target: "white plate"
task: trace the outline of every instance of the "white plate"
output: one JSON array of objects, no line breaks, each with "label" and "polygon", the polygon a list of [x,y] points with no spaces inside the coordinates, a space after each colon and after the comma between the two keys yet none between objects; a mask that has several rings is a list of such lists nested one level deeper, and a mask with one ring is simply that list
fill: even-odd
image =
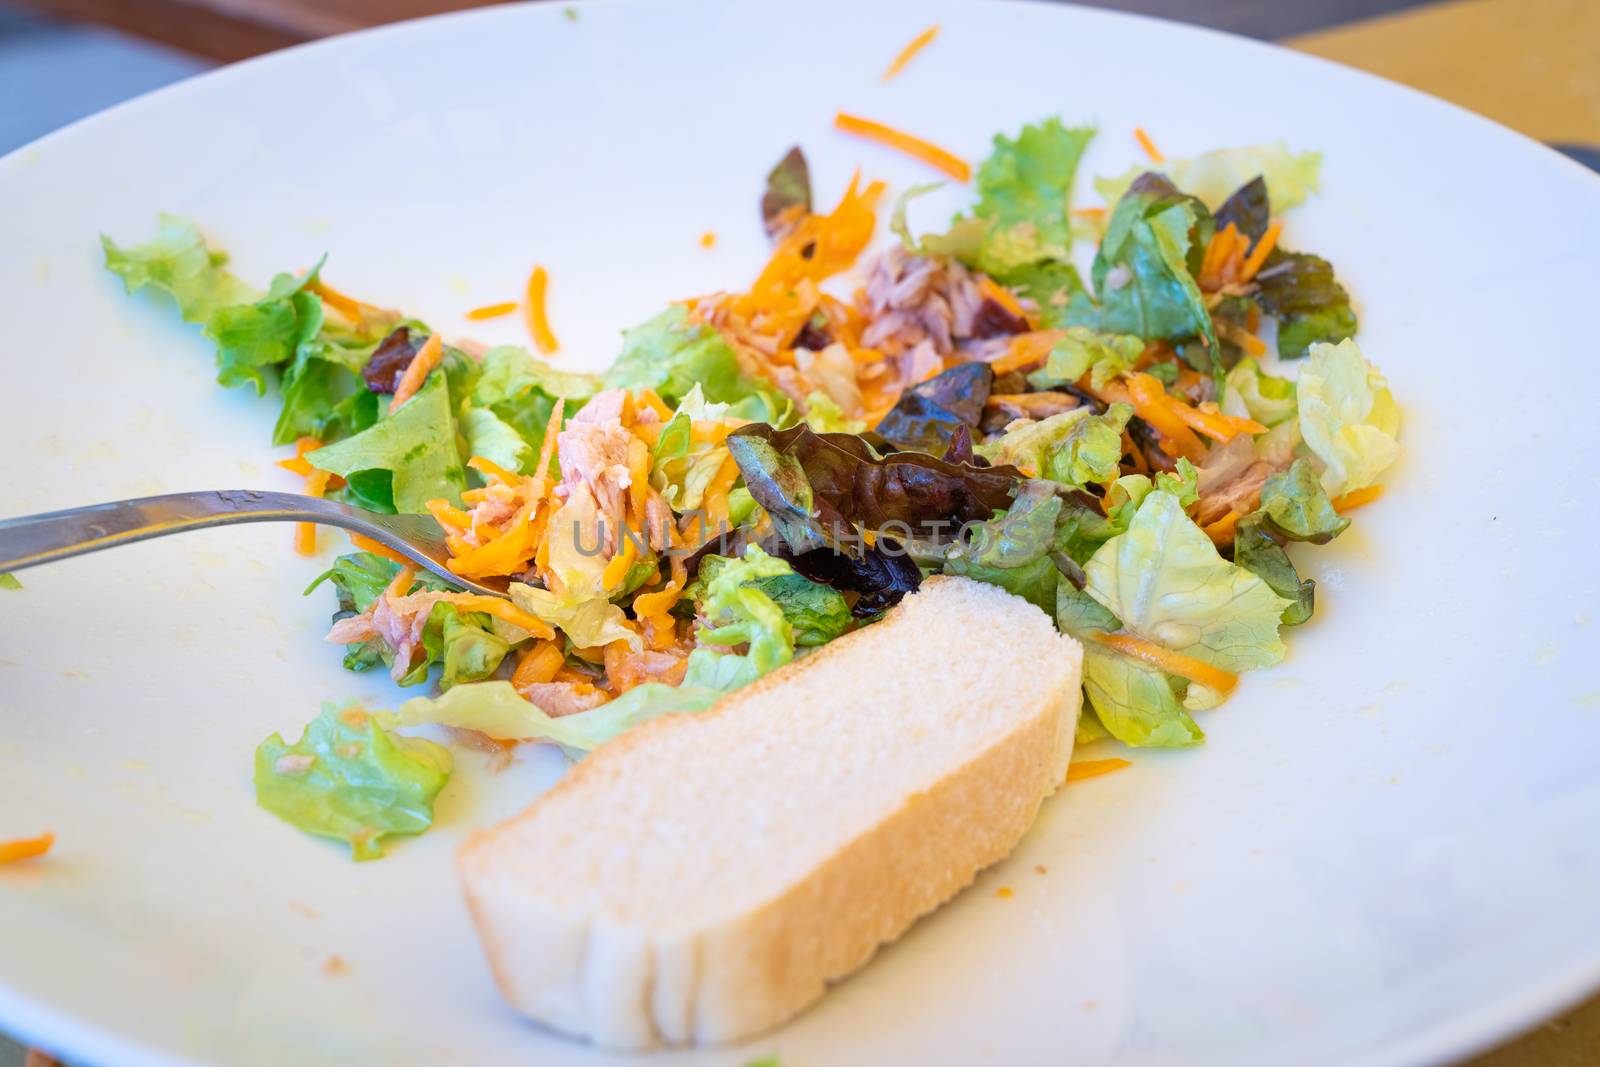
[{"label": "white plate", "polygon": [[[213,385],[208,345],[158,302],[126,299],[99,264],[97,234],[141,240],[161,209],[194,217],[257,282],[331,254],[325,277],[343,289],[466,333],[465,308],[514,296],[532,261],[552,267],[551,311],[569,364],[603,365],[617,350],[617,332],[679,296],[748,282],[764,257],[755,204],[764,170],[793,142],[806,146],[822,201],[835,197],[856,165],[900,188],[931,176],[914,162],[831,131],[836,107],[892,122],[979,159],[991,134],[1052,113],[1102,125],[1079,185],[1131,162],[1138,123],[1172,156],[1278,138],[1325,151],[1324,193],[1291,217],[1286,243],[1329,256],[1360,301],[1363,343],[1404,404],[1407,454],[1386,495],[1333,547],[1304,554],[1322,587],[1316,622],[1292,635],[1292,656],[1203,720],[1211,741],[1197,752],[1137,754],[1133,770],[1066,790],[1013,857],[792,1025],[744,1048],[664,1059],[734,1065],[776,1049],[788,1064],[1419,1064],[1463,1054],[1557,1009],[1600,983],[1600,688],[1597,676],[1593,320],[1600,272],[1600,182],[1552,153],[1469,114],[1360,74],[1242,40],[1143,19],[1042,5],[772,6],[707,6],[504,7],[355,35],[224,70],[116,109],[0,161],[0,302],[4,308],[0,512],[21,513],[160,491],[229,486],[294,487],[266,444],[275,404]],[[515,1019],[494,992],[454,887],[450,855],[465,829],[516,810],[561,768],[550,752],[495,778],[464,754],[432,832],[362,866],[256,809],[249,782],[252,747],[269,731],[298,729],[328,697],[394,701],[387,684],[341,672],[336,650],[319,643],[330,601],[298,592],[323,564],[291,555],[285,527],[205,532],[26,573],[23,593],[0,592],[0,839],[52,827],[60,841],[47,862],[0,869],[0,1027],[98,1064],[612,1063]],[[944,33],[896,82],[877,77],[905,40],[934,20]],[[486,340],[520,339],[508,319],[471,331]]]}]

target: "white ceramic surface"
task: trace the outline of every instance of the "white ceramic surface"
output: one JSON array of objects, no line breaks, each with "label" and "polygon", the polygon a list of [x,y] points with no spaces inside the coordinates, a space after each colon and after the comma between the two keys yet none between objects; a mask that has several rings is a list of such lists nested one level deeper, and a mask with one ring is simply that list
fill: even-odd
[{"label": "white ceramic surface", "polygon": [[[1202,720],[1211,740],[1197,752],[1139,754],[1131,771],[1074,786],[1049,804],[1018,853],[789,1027],[737,1050],[663,1056],[659,1062],[731,1065],[777,1050],[786,1064],[1412,1065],[1463,1055],[1600,985],[1600,716],[1594,358],[1588,329],[1600,291],[1600,181],[1516,135],[1428,98],[1319,61],[1191,28],[1049,5],[736,5],[511,7],[363,33],[231,68],[113,110],[0,160],[0,512],[12,514],[147,493],[213,486],[293,487],[266,443],[275,405],[213,385],[208,345],[158,302],[127,299],[99,265],[97,234],[140,240],[161,209],[193,216],[257,282],[331,254],[325,276],[338,287],[465,333],[467,307],[514,297],[531,261],[548,263],[563,362],[601,366],[617,351],[617,332],[677,297],[750,280],[764,255],[754,204],[765,169],[793,142],[805,145],[822,201],[834,199],[856,165],[900,188],[931,176],[920,165],[830,130],[837,107],[894,122],[977,159],[991,134],[1052,113],[1102,125],[1079,184],[1128,165],[1139,123],[1172,155],[1278,138],[1325,151],[1324,194],[1292,215],[1285,243],[1328,255],[1360,301],[1363,347],[1388,373],[1405,410],[1406,458],[1348,536],[1302,556],[1321,583],[1318,619],[1291,637],[1292,657]],[[297,729],[327,697],[393,701],[387,683],[344,673],[321,636],[330,602],[298,592],[324,564],[291,555],[284,527],[199,533],[26,573],[24,592],[0,592],[0,839],[52,827],[60,841],[47,862],[0,869],[0,1026],[94,1064],[622,1064],[517,1021],[494,993],[453,883],[449,856],[466,829],[515,810],[561,770],[546,751],[493,778],[470,753],[440,803],[437,829],[361,866],[255,808],[249,782],[251,749],[269,731]],[[906,39],[934,20],[944,34],[895,82],[877,76]],[[485,340],[520,339],[515,319],[472,330]],[[918,210],[931,224],[964,193]]]}]

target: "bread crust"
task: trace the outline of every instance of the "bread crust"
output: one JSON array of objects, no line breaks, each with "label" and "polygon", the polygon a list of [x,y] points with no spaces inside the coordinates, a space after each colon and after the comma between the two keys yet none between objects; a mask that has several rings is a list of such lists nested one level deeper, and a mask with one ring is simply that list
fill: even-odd
[{"label": "bread crust", "polygon": [[[923,790],[908,797],[802,877],[746,913],[690,931],[642,930],[597,915],[565,916],[487,869],[506,831],[537,815],[545,798],[503,825],[471,835],[457,858],[464,892],[497,984],[512,1007],[556,1029],[616,1049],[643,1049],[665,1044],[734,1042],[780,1024],[819,999],[828,985],[859,969],[883,946],[973,881],[979,871],[1007,855],[1030,826],[1044,797],[1060,785],[1070,753],[1081,690],[1075,668],[1066,684]],[[800,673],[823,669],[856,640],[892,643],[916,638],[903,614],[841,639],[729,696],[699,716],[733,716],[755,696],[781,689]],[[668,715],[629,731],[572,768],[545,796],[611,788],[616,765],[664,732],[677,729],[686,715]],[[1081,648],[1061,636],[1061,654],[1081,663]]]}]

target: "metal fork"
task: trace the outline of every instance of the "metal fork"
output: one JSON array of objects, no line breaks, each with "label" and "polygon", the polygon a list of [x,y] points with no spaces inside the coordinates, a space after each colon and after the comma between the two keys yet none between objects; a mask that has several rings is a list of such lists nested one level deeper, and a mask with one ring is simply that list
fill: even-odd
[{"label": "metal fork", "polygon": [[337,502],[298,494],[250,490],[223,490],[172,494],[100,504],[0,521],[0,573],[15,571],[61,559],[157,537],[216,526],[263,522],[309,522],[338,527],[365,535],[454,584],[475,593],[507,598],[506,589],[463,578],[447,569],[448,552],[441,527],[429,516],[379,514]]}]

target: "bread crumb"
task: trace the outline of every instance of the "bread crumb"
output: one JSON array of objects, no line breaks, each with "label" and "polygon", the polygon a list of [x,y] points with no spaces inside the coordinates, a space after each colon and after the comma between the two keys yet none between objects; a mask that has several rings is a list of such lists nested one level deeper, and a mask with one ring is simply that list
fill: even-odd
[{"label": "bread crumb", "polygon": [[324,974],[330,977],[338,977],[349,973],[349,966],[339,955],[330,955],[323,963],[321,969]]},{"label": "bread crumb", "polygon": [[1014,894],[1012,887],[1006,886],[1002,886],[997,889],[995,894],[998,898],[1005,899],[1011,898]]},{"label": "bread crumb", "polygon": [[1035,865],[1034,869],[1036,873],[1041,876],[1047,874],[1047,868],[1041,864],[1039,865]]},{"label": "bread crumb", "polygon": [[315,919],[319,917],[319,913],[313,908],[306,904],[292,900],[287,903],[290,908],[300,913],[304,916],[311,919]]},{"label": "bread crumb", "polygon": [[1087,1013],[1091,1013],[1097,1010],[1098,1006],[1097,1002],[1093,1000],[1085,1000],[1082,1005],[1082,1010]]}]

